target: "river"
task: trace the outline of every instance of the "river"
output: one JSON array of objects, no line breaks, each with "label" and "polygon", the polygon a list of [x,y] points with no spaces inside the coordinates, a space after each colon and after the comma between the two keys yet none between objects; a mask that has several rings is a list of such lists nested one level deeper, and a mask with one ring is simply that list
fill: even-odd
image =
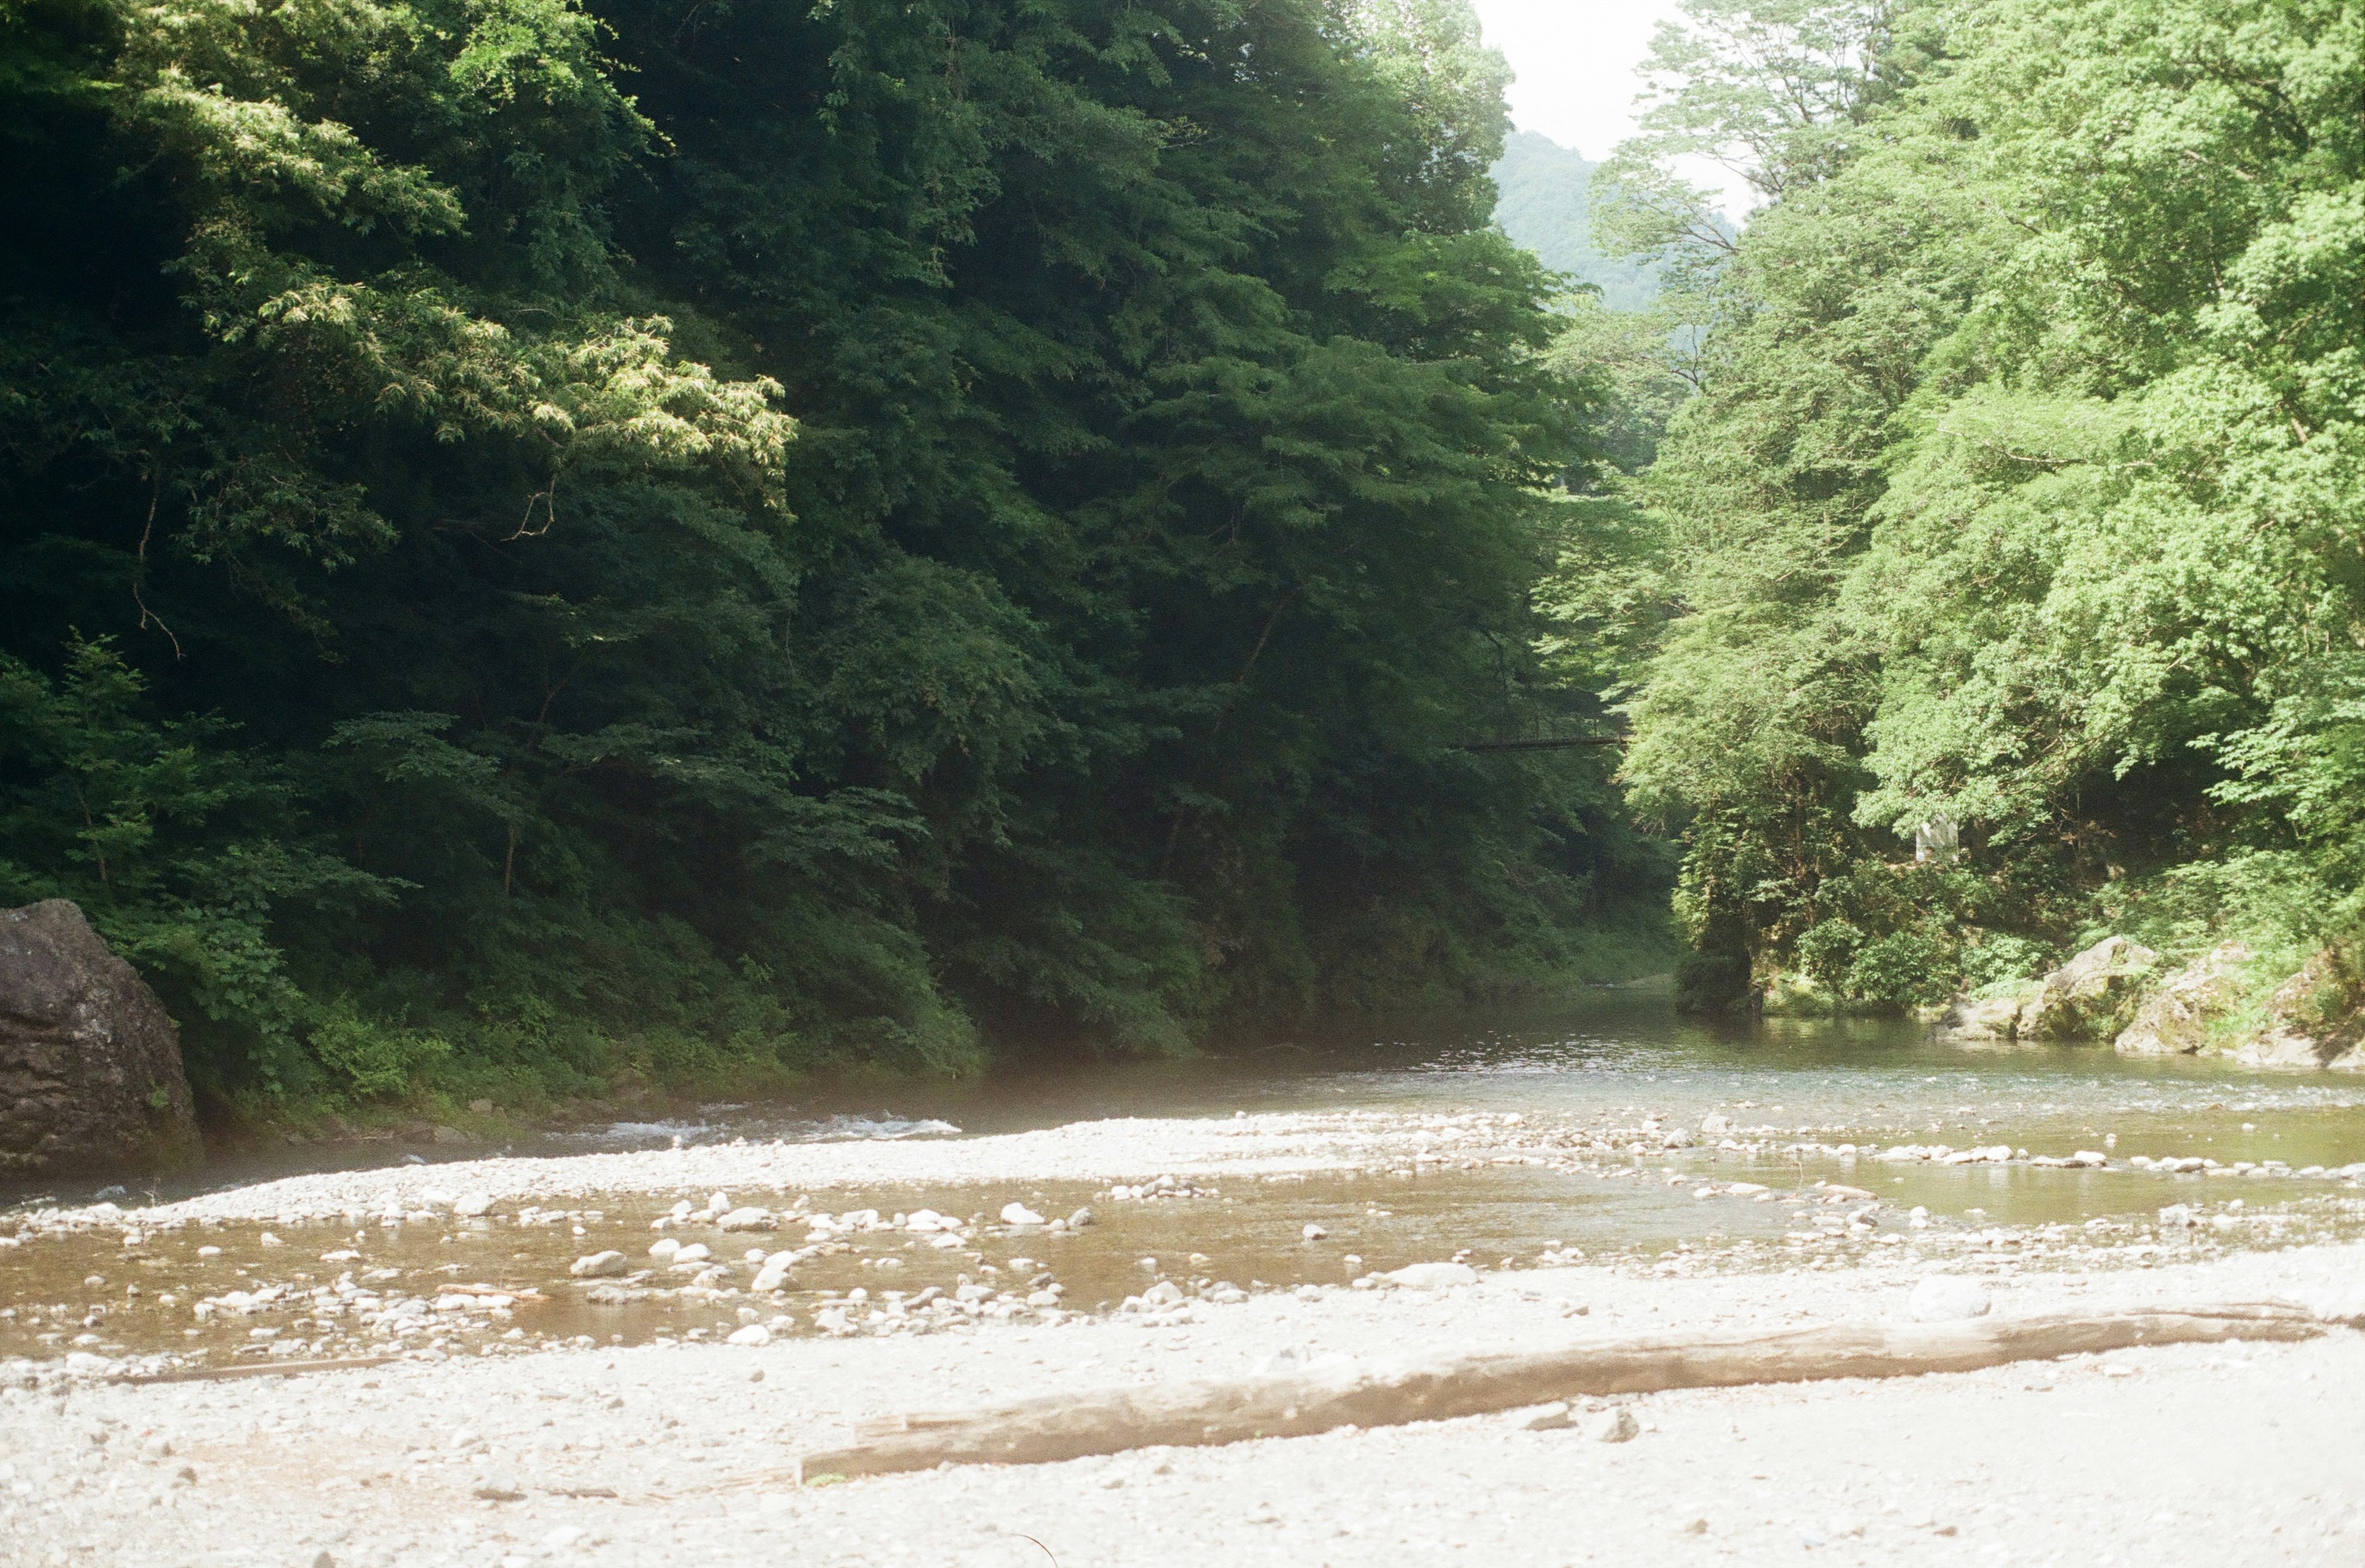
[{"label": "river", "polygon": [[[464,1215],[432,1204],[395,1224],[142,1223],[143,1194],[122,1195],[120,1223],[69,1229],[43,1223],[39,1200],[1,1215],[0,1357],[42,1361],[74,1353],[210,1365],[283,1356],[719,1337],[758,1319],[787,1334],[867,1319],[900,1327],[914,1299],[983,1286],[1010,1302],[1057,1284],[1061,1312],[1104,1310],[1161,1279],[1195,1292],[1341,1284],[1409,1263],[1458,1258],[1488,1268],[1585,1259],[1665,1270],[1820,1268],[1875,1248],[2009,1253],[2017,1268],[2138,1265],[2178,1249],[2288,1245],[2365,1229],[2354,1163],[2365,1160],[2365,1082],[2329,1074],[2261,1074],[2205,1062],[2121,1058],[2098,1047],[1943,1047],[1906,1022],[1781,1021],[1721,1028],[1676,1016],[1664,994],[1618,990],[1548,1015],[1432,1020],[1179,1061],[1102,1063],[902,1090],[881,1104],[723,1105],[549,1134],[512,1151],[560,1160],[586,1150],[773,1141],[975,1139],[1111,1118],[1352,1122],[1389,1139],[1384,1149],[1339,1169],[1251,1176],[1196,1174],[1143,1198],[1126,1182],[856,1184],[782,1212],[877,1215],[798,1262],[780,1294],[756,1298],[742,1277],[782,1236],[723,1236],[693,1218],[666,1233],[715,1254],[703,1272],[647,1257],[653,1222],[678,1200],[645,1189]],[[268,1165],[219,1169],[200,1187],[407,1157],[381,1147],[290,1150]],[[590,1302],[568,1265],[607,1248],[624,1253],[637,1276]],[[1089,1205],[1095,1222],[1069,1234],[998,1223],[1005,1199],[1056,1218]],[[957,1247],[889,1226],[924,1206],[965,1221]],[[2152,1161],[2213,1160],[2214,1172],[2171,1174]],[[2161,1208],[2191,1210],[2191,1224],[2160,1225]]]}]

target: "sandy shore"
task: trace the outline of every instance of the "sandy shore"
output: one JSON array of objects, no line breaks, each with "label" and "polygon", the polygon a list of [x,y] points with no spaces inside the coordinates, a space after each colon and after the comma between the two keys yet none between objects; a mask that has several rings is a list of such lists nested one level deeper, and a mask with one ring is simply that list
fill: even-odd
[{"label": "sandy shore", "polygon": [[[1640,1436],[1609,1445],[1575,1429],[1529,1431],[1511,1415],[1024,1467],[972,1467],[798,1489],[792,1456],[841,1440],[862,1417],[1170,1379],[1240,1376],[1339,1357],[1358,1362],[1619,1335],[1894,1318],[1928,1266],[1873,1258],[1849,1269],[1675,1279],[1633,1267],[1509,1270],[1440,1292],[1311,1289],[1194,1304],[1182,1323],[1118,1315],[1046,1327],[987,1322],[960,1334],[587,1350],[416,1361],[282,1379],[134,1386],[87,1382],[0,1392],[0,1562],[28,1564],[420,1568],[633,1563],[1280,1564],[1770,1562],[1805,1552],[1845,1562],[2365,1562],[2365,1496],[2355,1485],[2355,1411],[2365,1406],[2365,1335],[2339,1329],[2308,1344],[2161,1349],[1948,1376],[1659,1394],[1631,1400]],[[2320,1246],[2090,1274],[2044,1271],[1991,1280],[1998,1313],[2353,1295],[2365,1278],[2365,1247]],[[326,1195],[353,1178],[323,1177],[201,1200],[275,1215],[295,1192]],[[795,1184],[819,1184],[843,1151],[807,1148],[707,1156],[792,1161]],[[861,1159],[928,1164],[960,1158],[961,1145],[867,1146]],[[1102,1135],[1072,1130],[1029,1144],[1086,1167]],[[598,1187],[650,1160],[676,1185],[678,1156],[601,1156]],[[1316,1159],[1337,1128],[1309,1127],[1306,1144],[1254,1159]],[[1208,1123],[1195,1147],[1218,1159],[1229,1127]],[[1183,1142],[1169,1141],[1149,1164],[1188,1167]],[[450,1169],[390,1178],[453,1184]]]}]

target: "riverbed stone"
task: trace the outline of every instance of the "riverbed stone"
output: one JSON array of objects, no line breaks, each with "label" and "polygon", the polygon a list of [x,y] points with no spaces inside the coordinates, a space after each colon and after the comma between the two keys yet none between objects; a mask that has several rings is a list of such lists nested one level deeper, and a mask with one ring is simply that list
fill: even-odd
[{"label": "riverbed stone", "polygon": [[578,1258],[570,1267],[570,1275],[578,1278],[606,1278],[622,1276],[629,1272],[629,1262],[624,1253],[611,1249]]},{"label": "riverbed stone", "polygon": [[1916,1321],[1930,1322],[1961,1321],[1987,1315],[1993,1305],[1987,1290],[1978,1281],[1963,1275],[1930,1275],[1918,1283],[1908,1300],[1908,1312]]},{"label": "riverbed stone", "polygon": [[51,900],[0,912],[0,1170],[32,1175],[165,1170],[196,1162],[202,1155],[174,1023],[132,967],[107,948],[74,902]]},{"label": "riverbed stone", "polygon": [[1599,1412],[1588,1420],[1586,1427],[1586,1436],[1593,1440],[1612,1443],[1620,1443],[1631,1440],[1639,1434],[1640,1425],[1631,1409],[1621,1406]]},{"label": "riverbed stone", "polygon": [[1451,1262],[1432,1262],[1411,1265],[1377,1276],[1402,1288],[1432,1290],[1475,1283],[1478,1277],[1474,1270],[1464,1264]]}]

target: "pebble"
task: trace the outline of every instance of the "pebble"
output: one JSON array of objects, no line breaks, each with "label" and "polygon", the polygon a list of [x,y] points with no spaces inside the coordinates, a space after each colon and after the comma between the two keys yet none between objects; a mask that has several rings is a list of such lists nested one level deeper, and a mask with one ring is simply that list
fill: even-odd
[{"label": "pebble", "polygon": [[1586,1426],[1586,1436],[1592,1440],[1611,1443],[1621,1443],[1632,1439],[1640,1432],[1640,1425],[1631,1410],[1622,1406],[1597,1413]]},{"label": "pebble", "polygon": [[647,1256],[663,1260],[674,1258],[682,1249],[682,1245],[677,1238],[662,1238],[648,1248]]},{"label": "pebble", "polygon": [[1526,1412],[1517,1420],[1522,1429],[1535,1431],[1565,1429],[1574,1424],[1571,1408],[1565,1402],[1552,1402]]},{"label": "pebble", "polygon": [[1431,1290],[1474,1284],[1478,1277],[1476,1271],[1465,1264],[1452,1262],[1429,1262],[1411,1265],[1377,1276],[1400,1287],[1412,1289]]},{"label": "pebble", "polygon": [[1302,1236],[1305,1240],[1310,1242],[1325,1238],[1329,1235],[1327,1229],[1318,1224],[1307,1223],[1302,1228]]},{"label": "pebble", "polygon": [[1938,1275],[1926,1276],[1914,1289],[1908,1301],[1908,1312],[1916,1321],[1935,1322],[1964,1320],[1988,1315],[1992,1304],[1988,1291],[1977,1281],[1962,1275]]},{"label": "pebble", "polygon": [[466,1218],[481,1217],[492,1208],[493,1200],[488,1193],[476,1192],[463,1197],[454,1204],[454,1212],[456,1216]]},{"label": "pebble", "polygon": [[1004,1224],[1020,1226],[1042,1226],[1045,1222],[1044,1216],[1029,1209],[1021,1203],[1014,1202],[1005,1205],[1000,1212],[1000,1217]]},{"label": "pebble", "polygon": [[580,1278],[604,1278],[621,1276],[628,1271],[628,1260],[622,1252],[611,1249],[578,1258],[569,1268],[570,1276]]},{"label": "pebble", "polygon": [[735,1330],[726,1338],[725,1343],[733,1346],[761,1347],[769,1345],[772,1341],[772,1334],[767,1327],[760,1323],[750,1323]]}]

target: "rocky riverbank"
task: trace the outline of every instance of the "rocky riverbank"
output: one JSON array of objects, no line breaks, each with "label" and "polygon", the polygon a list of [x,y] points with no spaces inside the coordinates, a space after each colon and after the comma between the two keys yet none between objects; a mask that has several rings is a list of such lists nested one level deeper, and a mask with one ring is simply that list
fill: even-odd
[{"label": "rocky riverbank", "polygon": [[2244,944],[2225,943],[2180,963],[2116,935],[2076,955],[2060,968],[2034,980],[1993,987],[1958,1000],[1936,1017],[1938,1036],[1950,1041],[2108,1041],[2121,1056],[2214,1056],[2246,1068],[2365,1070],[2365,958],[2344,943],[2326,946],[2290,974],[2268,967]]},{"label": "rocky riverbank", "polygon": [[[1440,1276],[1432,1289],[1317,1289],[1254,1295],[1172,1320],[1126,1314],[1048,1325],[986,1322],[966,1336],[896,1336],[423,1360],[287,1379],[143,1385],[64,1381],[0,1392],[0,1556],[14,1563],[242,1568],[522,1568],[541,1562],[734,1564],[769,1555],[812,1563],[1095,1563],[1622,1562],[1758,1562],[1807,1548],[1847,1562],[2039,1561],[2279,1562],[2365,1545],[2365,1514],[2349,1482],[2351,1414],[2365,1393],[2365,1337],[2340,1331],[2309,1344],[2142,1350],[1943,1377],[1668,1394],[1611,1401],[1553,1421],[1512,1415],[1013,1468],[969,1467],[818,1487],[795,1484],[795,1455],[843,1440],[862,1419],[1058,1393],[1642,1332],[1711,1332],[1905,1316],[1929,1268],[1878,1256],[1842,1271],[1682,1279],[1640,1270],[1579,1267]],[[2346,1246],[2255,1253],[2144,1271],[2010,1277],[1990,1263],[1950,1268],[2004,1314],[2262,1298],[2353,1303],[2365,1249]]]}]

